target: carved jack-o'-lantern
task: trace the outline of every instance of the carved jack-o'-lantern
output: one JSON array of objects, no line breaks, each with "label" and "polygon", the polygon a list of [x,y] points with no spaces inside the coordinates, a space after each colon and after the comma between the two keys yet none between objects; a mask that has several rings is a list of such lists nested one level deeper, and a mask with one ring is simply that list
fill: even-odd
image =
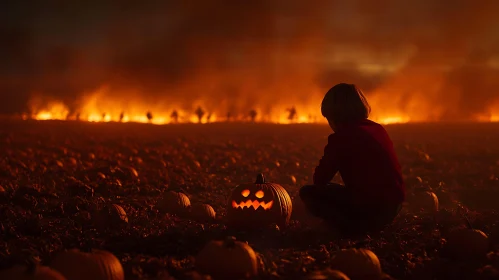
[{"label": "carved jack-o'-lantern", "polygon": [[288,224],[291,214],[292,208],[292,204],[290,196],[284,188],[277,184],[265,182],[263,174],[258,174],[255,184],[243,184],[235,187],[229,199],[227,210],[227,218],[230,226],[247,229],[267,226],[271,224],[276,224],[280,227],[284,227]]}]

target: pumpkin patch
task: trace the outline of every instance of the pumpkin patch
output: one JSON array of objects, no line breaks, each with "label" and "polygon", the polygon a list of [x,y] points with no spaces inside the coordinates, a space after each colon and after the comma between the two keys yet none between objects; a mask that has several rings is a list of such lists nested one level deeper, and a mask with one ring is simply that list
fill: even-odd
[{"label": "pumpkin patch", "polygon": [[[159,125],[127,123],[44,122],[40,121],[7,122],[0,117],[0,185],[6,191],[0,191],[0,279],[40,280],[103,279],[129,280],[218,279],[326,279],[397,280],[498,279],[499,263],[499,208],[497,204],[498,190],[499,129],[497,125],[413,124],[386,126],[398,155],[403,175],[407,178],[406,209],[384,230],[352,238],[337,238],[334,226],[322,227],[323,221],[309,213],[296,195],[302,185],[309,185],[330,132],[327,126],[300,124],[284,125],[231,123]],[[37,259],[36,269],[26,265],[25,259]],[[153,120],[161,116],[153,110]],[[179,121],[184,112],[178,111]]]}]

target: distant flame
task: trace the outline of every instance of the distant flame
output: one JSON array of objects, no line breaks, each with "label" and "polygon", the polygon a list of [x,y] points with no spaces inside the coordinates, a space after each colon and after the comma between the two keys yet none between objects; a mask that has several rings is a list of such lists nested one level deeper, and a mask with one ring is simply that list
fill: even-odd
[{"label": "distant flame", "polygon": [[491,115],[489,121],[494,122],[499,122],[499,102],[495,102],[490,108],[489,110]]},{"label": "distant flame", "polygon": [[[36,101],[36,106],[31,106],[31,118],[39,120],[77,120],[92,122],[130,122],[160,124],[164,124],[176,122],[183,123],[203,123],[224,121],[228,120],[226,110],[222,108],[207,109],[202,100],[193,101],[193,108],[201,107],[205,111],[200,120],[193,110],[185,110],[178,104],[163,103],[149,104],[137,98],[128,98],[119,99],[108,97],[107,88],[101,88],[85,97],[78,109],[71,113],[67,106],[61,102],[48,102],[42,106],[40,100]],[[328,123],[320,114],[320,100],[312,100],[305,104],[276,104],[266,113],[256,105],[254,121],[284,124],[297,123]],[[398,114],[394,114],[377,107],[371,119],[384,124],[409,122],[409,118]],[[232,112],[229,121],[252,121],[248,112]],[[146,112],[151,112],[152,116],[150,120],[146,116]],[[177,111],[177,118],[172,117],[173,111]],[[291,108],[295,108],[295,114],[291,114]],[[373,106],[380,107],[376,105],[376,99]]]},{"label": "distant flame", "polygon": [[475,120],[481,122],[499,122],[499,102],[494,102],[496,103],[491,104],[488,109],[486,113],[480,114],[476,116],[475,115]]},{"label": "distant flame", "polygon": [[405,117],[397,116],[393,116],[395,117],[387,117],[379,119],[378,122],[384,124],[405,123],[409,122],[409,118]]},{"label": "distant flame", "polygon": [[[238,111],[232,112],[229,119],[227,105],[222,99],[219,107],[207,106],[203,100],[192,100],[192,106],[189,110],[177,103],[167,103],[163,101],[151,104],[132,94],[124,93],[117,97],[111,95],[108,88],[103,87],[85,96],[73,113],[64,103],[59,101],[43,102],[38,99],[30,104],[31,113],[22,119],[32,118],[38,120],[77,120],[92,122],[129,122],[158,124],[179,123],[202,123],[226,121],[251,121],[250,112]],[[437,121],[441,115],[442,111],[434,105],[417,98],[402,101],[393,91],[394,98],[387,100],[383,98],[385,91],[380,90],[369,94],[368,100],[372,108],[371,119],[382,124]],[[263,108],[256,103],[254,107],[255,112],[254,121],[283,124],[300,123],[327,123],[320,113],[320,95],[315,94],[310,96],[309,100],[295,105],[290,101]],[[472,121],[491,122],[499,122],[499,104],[494,104],[484,114],[475,117]],[[206,111],[200,117],[196,115],[195,110],[199,107]],[[147,111],[152,114],[151,120],[147,116]],[[296,108],[293,115],[290,108]],[[385,92],[391,93],[388,87]],[[173,112],[178,114],[173,118]],[[404,104],[402,109],[400,104]]]},{"label": "distant flame", "polygon": [[256,210],[260,207],[261,207],[265,210],[267,210],[271,208],[273,204],[273,201],[266,203],[263,201],[251,200],[247,200],[246,202],[237,203],[234,201],[232,201],[232,207],[235,208],[241,208],[241,209],[253,207],[255,211]]},{"label": "distant flame", "polygon": [[63,103],[59,102],[54,102],[50,104],[49,105],[47,109],[38,111],[35,115],[34,118],[40,120],[65,120],[69,112],[69,110]]}]

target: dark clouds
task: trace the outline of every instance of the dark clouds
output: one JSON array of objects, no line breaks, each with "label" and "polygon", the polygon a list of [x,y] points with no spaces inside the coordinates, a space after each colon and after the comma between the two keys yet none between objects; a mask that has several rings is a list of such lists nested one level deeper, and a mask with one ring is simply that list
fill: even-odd
[{"label": "dark clouds", "polygon": [[[411,0],[405,1],[325,1],[257,0],[244,2],[223,0],[200,1],[81,1],[77,4],[66,1],[39,1],[29,8],[17,1],[2,9],[0,57],[3,62],[0,68],[0,95],[7,101],[0,104],[0,112],[24,111],[30,95],[34,92],[75,105],[82,94],[105,84],[118,88],[138,88],[148,102],[173,99],[189,106],[191,100],[210,96],[208,106],[222,105],[229,109],[248,108],[255,103],[270,110],[273,103],[282,101],[284,95],[291,102],[306,102],[311,95],[316,96],[321,92],[309,93],[311,88],[325,89],[340,81],[356,82],[372,94],[384,94],[386,99],[400,94],[398,107],[404,108],[411,99],[418,98],[443,104],[442,115],[447,117],[478,112],[498,95],[497,71],[487,66],[487,60],[499,55],[499,2],[486,0],[426,1]],[[398,60],[409,60],[394,72],[384,71],[377,73],[359,71],[359,64],[394,65]]]}]

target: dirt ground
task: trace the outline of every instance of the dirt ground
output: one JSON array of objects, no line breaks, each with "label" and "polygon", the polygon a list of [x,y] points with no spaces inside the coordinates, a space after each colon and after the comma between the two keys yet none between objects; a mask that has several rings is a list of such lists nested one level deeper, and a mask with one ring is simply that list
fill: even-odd
[{"label": "dirt ground", "polygon": [[[263,172],[268,180],[283,185],[293,198],[301,185],[308,183],[330,133],[325,125],[217,124],[202,125],[190,124],[160,126],[140,124],[14,121],[1,121],[0,126],[0,185],[5,190],[0,196],[0,268],[5,268],[22,258],[35,257],[46,265],[58,251],[70,248],[102,248],[110,251],[121,259],[128,279],[154,279],[165,271],[179,279],[185,279],[188,272],[193,270],[193,258],[207,241],[235,234],[226,230],[224,219],[227,197],[237,184],[254,182],[256,174]],[[354,240],[336,240],[309,230],[299,222],[293,221],[287,230],[271,230],[257,234],[236,234],[237,239],[248,241],[258,254],[262,279],[294,279],[312,270],[326,267],[331,255],[340,248],[359,247],[369,248],[377,254],[385,272],[398,279],[498,279],[494,267],[499,269],[499,256],[492,252],[486,259],[474,262],[458,263],[447,260],[441,251],[447,231],[464,225],[465,216],[475,228],[484,231],[494,241],[499,219],[496,211],[499,207],[499,124],[409,124],[387,126],[399,156],[409,193],[417,189],[433,190],[440,199],[441,210],[436,220],[434,214],[403,212],[392,225],[378,236],[369,236]],[[213,206],[219,218],[215,223],[201,223],[185,218],[159,212],[155,203],[166,190],[183,191],[193,203],[207,203]],[[98,227],[92,210],[107,203],[120,204],[128,214],[128,224]]]}]

